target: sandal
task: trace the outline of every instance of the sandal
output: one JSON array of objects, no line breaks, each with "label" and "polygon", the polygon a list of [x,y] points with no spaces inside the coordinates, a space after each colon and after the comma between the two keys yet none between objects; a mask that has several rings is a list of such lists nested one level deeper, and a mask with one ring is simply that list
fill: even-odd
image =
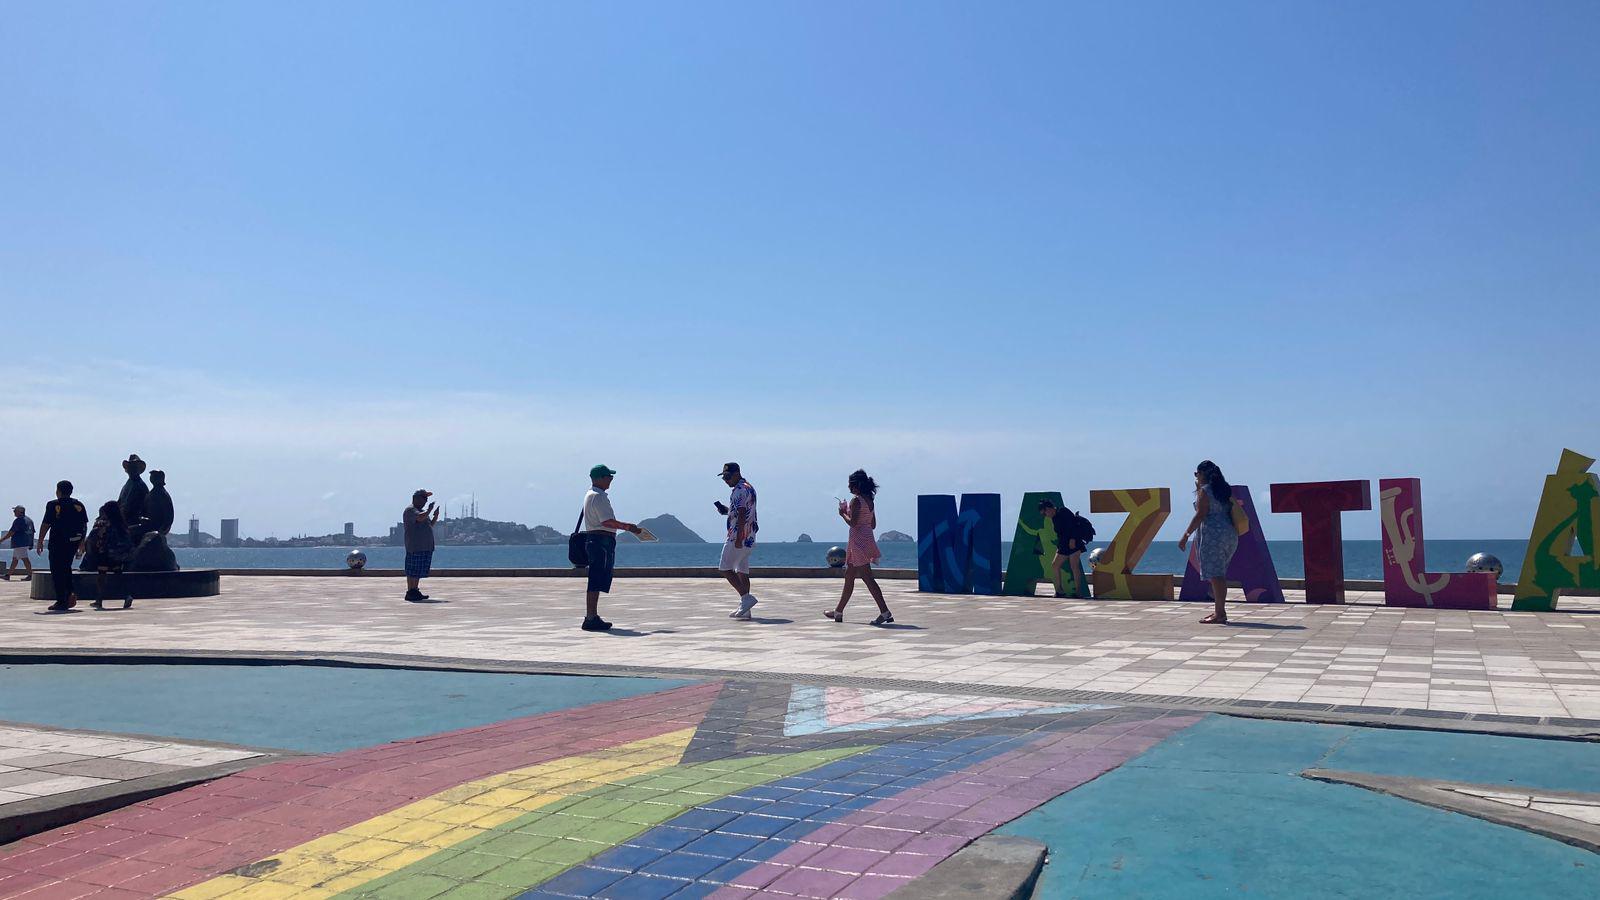
[{"label": "sandal", "polygon": [[1216,613],[1212,613],[1201,619],[1199,623],[1206,624],[1228,624],[1228,618],[1224,615],[1219,617]]},{"label": "sandal", "polygon": [[826,610],[823,614],[825,617],[836,622],[843,623],[843,618],[842,613],[836,610]]},{"label": "sandal", "polygon": [[882,613],[872,621],[871,625],[878,626],[894,623],[894,619],[891,613]]}]

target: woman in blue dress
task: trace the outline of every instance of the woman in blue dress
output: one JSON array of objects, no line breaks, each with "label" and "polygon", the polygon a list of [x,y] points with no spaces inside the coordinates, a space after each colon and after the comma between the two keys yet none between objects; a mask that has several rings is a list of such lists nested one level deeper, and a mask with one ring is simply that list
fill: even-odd
[{"label": "woman in blue dress", "polygon": [[1225,603],[1227,588],[1227,568],[1237,548],[1238,536],[1232,521],[1233,496],[1231,487],[1216,464],[1208,459],[1200,463],[1195,471],[1196,487],[1195,514],[1179,542],[1180,551],[1186,550],[1189,536],[1198,532],[1197,555],[1202,576],[1210,581],[1214,612],[1202,619],[1202,623],[1227,624]]}]

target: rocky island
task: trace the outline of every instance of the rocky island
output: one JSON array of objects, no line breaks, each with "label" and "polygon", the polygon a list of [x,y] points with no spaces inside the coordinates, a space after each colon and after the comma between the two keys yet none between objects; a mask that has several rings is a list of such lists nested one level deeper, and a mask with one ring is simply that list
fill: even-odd
[{"label": "rocky island", "polygon": [[[704,539],[671,514],[663,514],[642,520],[637,524],[653,533],[661,543],[707,543]],[[625,532],[618,535],[618,541],[624,543],[633,542],[638,543],[639,539],[631,534]]]},{"label": "rocky island", "polygon": [[877,536],[877,541],[881,543],[915,543],[915,538],[908,534],[898,531],[890,530],[884,532]]}]

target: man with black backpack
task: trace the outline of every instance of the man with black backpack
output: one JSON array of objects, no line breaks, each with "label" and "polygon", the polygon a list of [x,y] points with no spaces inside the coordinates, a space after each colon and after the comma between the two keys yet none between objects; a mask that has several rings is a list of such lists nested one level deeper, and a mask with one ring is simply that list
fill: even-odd
[{"label": "man with black backpack", "polygon": [[[1088,599],[1090,595],[1088,584],[1081,561],[1081,554],[1095,535],[1094,527],[1086,518],[1065,508],[1058,509],[1049,499],[1039,501],[1039,511],[1053,522],[1057,538],[1057,551],[1051,563],[1051,574],[1058,596],[1069,596],[1080,599]],[[1062,593],[1061,571],[1064,564],[1069,565],[1074,584],[1074,591],[1069,595]]]}]

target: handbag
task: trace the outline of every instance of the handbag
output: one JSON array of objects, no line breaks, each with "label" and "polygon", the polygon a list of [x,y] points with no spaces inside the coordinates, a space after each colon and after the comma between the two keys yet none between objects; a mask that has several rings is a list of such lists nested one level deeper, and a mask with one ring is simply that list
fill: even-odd
[{"label": "handbag", "polygon": [[581,530],[584,520],[585,514],[581,512],[573,532],[569,535],[568,548],[568,555],[569,561],[575,568],[587,568],[589,563],[586,540],[586,533]]},{"label": "handbag", "polygon": [[1233,526],[1237,534],[1242,536],[1249,532],[1250,526],[1249,520],[1242,506],[1242,502],[1237,499],[1231,500],[1230,515]]}]

